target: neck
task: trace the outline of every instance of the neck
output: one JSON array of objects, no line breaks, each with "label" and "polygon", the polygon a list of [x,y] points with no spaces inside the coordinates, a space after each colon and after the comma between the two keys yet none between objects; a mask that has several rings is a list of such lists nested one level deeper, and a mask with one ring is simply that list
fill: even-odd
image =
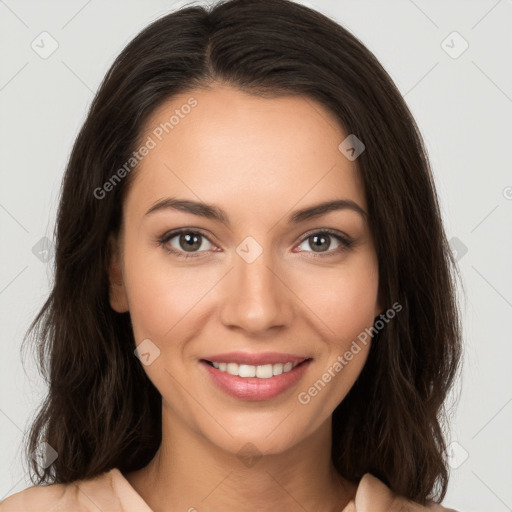
[{"label": "neck", "polygon": [[331,417],[309,437],[303,440],[284,453],[273,454],[251,453],[250,446],[241,453],[230,453],[209,442],[206,438],[183,423],[163,401],[162,420],[162,442],[154,458],[145,468],[125,475],[127,479],[154,512],[167,512],[177,510],[208,512],[235,510],[266,512],[278,510],[307,510],[313,512],[329,512],[339,511],[355,496],[356,485],[342,478],[336,471],[331,461]]}]

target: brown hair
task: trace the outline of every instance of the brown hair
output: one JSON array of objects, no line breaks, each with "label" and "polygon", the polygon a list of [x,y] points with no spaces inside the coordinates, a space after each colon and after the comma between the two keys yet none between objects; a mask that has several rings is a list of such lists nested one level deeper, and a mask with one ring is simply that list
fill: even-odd
[{"label": "brown hair", "polygon": [[[424,504],[429,497],[440,501],[446,493],[448,478],[443,427],[446,416],[445,400],[460,367],[461,331],[454,279],[458,270],[444,232],[432,174],[419,130],[398,89],[372,53],[355,37],[329,17],[288,0],[228,0],[210,7],[188,6],[156,20],[135,37],[116,59],[100,86],[72,150],[63,180],[55,236],[56,250],[53,290],[27,332],[36,335],[40,369],[50,389],[31,427],[25,455],[38,479],[33,483],[66,483],[95,476],[116,466],[124,473],[145,467],[153,457],[161,442],[161,397],[134,354],[135,343],[129,313],[119,314],[110,308],[107,268],[109,235],[118,233],[121,219],[121,206],[136,169],[99,200],[94,192],[110,179],[136,148],[148,116],[172,95],[222,82],[260,96],[301,95],[322,103],[334,114],[345,131],[360,138],[367,148],[356,160],[363,179],[379,267],[379,293],[385,306],[398,302],[403,309],[374,337],[366,364],[352,389],[333,413],[332,460],[339,473],[354,481],[369,471],[401,495]],[[59,454],[52,464],[43,469],[30,457],[43,440]]]}]

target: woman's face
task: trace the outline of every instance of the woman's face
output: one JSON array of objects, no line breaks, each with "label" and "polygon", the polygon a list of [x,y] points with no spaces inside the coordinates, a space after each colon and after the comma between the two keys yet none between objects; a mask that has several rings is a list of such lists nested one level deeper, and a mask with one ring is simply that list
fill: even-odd
[{"label": "woman's face", "polygon": [[[350,201],[366,212],[365,192],[354,161],[348,160],[338,147],[349,134],[342,131],[333,116],[320,104],[303,97],[260,98],[220,85],[210,90],[196,90],[172,98],[153,113],[140,140],[147,148],[138,152],[141,159],[123,207],[123,226],[119,237],[120,257],[113,257],[111,269],[111,306],[117,311],[129,311],[144,370],[163,397],[163,403],[175,420],[218,446],[236,454],[249,441],[262,453],[281,453],[327,424],[335,407],[342,401],[362,370],[370,345],[360,344],[350,360],[343,356],[382,310],[378,302],[378,270],[376,254],[366,218],[351,207],[319,210],[316,215],[296,213],[330,201]],[[289,363],[307,361],[288,371]]]}]

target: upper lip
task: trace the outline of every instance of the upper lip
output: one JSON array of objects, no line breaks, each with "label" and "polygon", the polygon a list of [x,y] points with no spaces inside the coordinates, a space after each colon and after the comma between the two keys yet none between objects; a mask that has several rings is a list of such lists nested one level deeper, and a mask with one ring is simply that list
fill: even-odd
[{"label": "upper lip", "polygon": [[208,356],[202,358],[207,361],[214,362],[234,363],[251,365],[255,366],[268,364],[285,363],[289,362],[294,363],[300,363],[310,357],[292,354],[272,352],[257,353],[241,352],[229,352],[231,353],[226,353]]}]

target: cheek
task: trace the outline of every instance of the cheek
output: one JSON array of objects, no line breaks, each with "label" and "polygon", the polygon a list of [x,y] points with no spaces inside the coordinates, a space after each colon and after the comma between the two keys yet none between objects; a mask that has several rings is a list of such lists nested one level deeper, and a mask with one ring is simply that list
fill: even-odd
[{"label": "cheek", "polygon": [[154,340],[161,348],[167,339],[179,339],[189,319],[200,311],[200,302],[208,293],[219,277],[212,271],[200,272],[197,268],[173,265],[167,258],[164,249],[153,247],[145,250],[128,244],[124,263],[125,273],[124,279],[129,302],[130,313],[135,337],[137,343],[146,338]]},{"label": "cheek", "polygon": [[169,276],[162,272],[161,265],[151,254],[158,251],[154,248],[144,250],[127,241],[124,264],[124,279],[129,302],[130,314],[137,344],[144,338],[150,338],[158,343],[169,329],[176,323],[178,317],[183,316],[184,302],[178,300],[180,287],[178,283]]},{"label": "cheek", "polygon": [[359,278],[351,282],[341,284],[340,293],[327,305],[329,316],[329,324],[334,332],[342,335],[339,339],[341,343],[340,349],[344,348],[348,342],[349,343],[368,327],[373,324],[375,309],[377,298],[377,286],[365,279]]},{"label": "cheek", "polygon": [[311,404],[312,417],[321,417],[327,410],[331,413],[345,397],[352,387],[360,374],[366,362],[372,340],[369,329],[373,324],[378,288],[378,279],[366,266],[366,272],[337,272],[337,278],[330,280],[328,286],[312,288],[311,299],[308,305],[315,314],[309,315],[314,331],[325,333],[323,340],[324,344],[319,349],[318,365],[312,377],[298,398],[301,404]]},{"label": "cheek", "polygon": [[355,337],[365,328],[373,324],[378,295],[378,275],[375,267],[372,263],[372,259],[368,258],[357,265],[345,266],[341,265],[339,269],[332,269],[328,276],[324,272],[321,276],[311,272],[307,277],[301,277],[298,295],[305,298],[305,303],[317,319],[316,323],[324,324],[323,330],[327,329],[326,334],[333,343],[342,344],[346,341],[350,342]]}]

